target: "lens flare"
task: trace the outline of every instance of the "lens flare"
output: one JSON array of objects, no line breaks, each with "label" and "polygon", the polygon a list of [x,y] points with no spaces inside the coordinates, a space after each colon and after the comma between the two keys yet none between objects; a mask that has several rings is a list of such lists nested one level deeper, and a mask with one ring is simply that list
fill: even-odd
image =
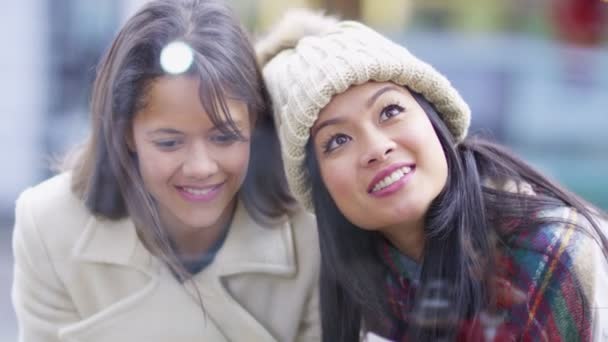
[{"label": "lens flare", "polygon": [[162,49],[160,56],[160,64],[164,71],[170,74],[179,74],[188,70],[193,62],[193,53],[191,48],[186,43],[179,41],[175,41],[170,43]]}]

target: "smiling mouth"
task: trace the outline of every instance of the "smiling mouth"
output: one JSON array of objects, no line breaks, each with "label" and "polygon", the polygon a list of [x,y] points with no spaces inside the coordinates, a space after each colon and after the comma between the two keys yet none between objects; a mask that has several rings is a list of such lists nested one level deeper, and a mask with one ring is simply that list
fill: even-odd
[{"label": "smiling mouth", "polygon": [[226,183],[224,182],[210,186],[201,187],[179,186],[175,186],[182,198],[187,201],[200,202],[208,202],[214,200],[220,193],[223,186]]},{"label": "smiling mouth", "polygon": [[388,187],[401,179],[411,172],[412,172],[413,168],[409,166],[404,166],[397,169],[387,176],[374,185],[370,192],[371,193],[377,192],[382,190]]},{"label": "smiling mouth", "polygon": [[183,187],[177,186],[178,189],[194,196],[203,196],[208,194],[215,190],[218,186],[219,185],[215,185],[210,187],[201,189],[202,188]]}]

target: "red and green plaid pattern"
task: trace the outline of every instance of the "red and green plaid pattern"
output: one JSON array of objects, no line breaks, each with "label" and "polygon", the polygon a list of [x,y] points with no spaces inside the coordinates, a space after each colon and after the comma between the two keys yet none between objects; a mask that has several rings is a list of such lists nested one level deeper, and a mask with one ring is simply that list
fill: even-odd
[{"label": "red and green plaid pattern", "polygon": [[[580,281],[586,275],[577,273],[572,265],[585,260],[577,260],[582,248],[584,239],[590,239],[573,224],[552,223],[537,229],[512,236],[508,242],[508,246],[498,258],[498,276],[505,280],[525,294],[524,302],[515,302],[508,298],[498,299],[498,309],[502,319],[492,330],[494,338],[490,339],[483,334],[489,331],[479,319],[467,322],[461,322],[458,332],[458,340],[467,341],[502,341],[506,340],[527,341],[591,341],[591,314],[590,303],[581,290]],[[420,291],[411,281],[411,270],[403,267],[403,255],[387,243],[381,249],[381,256],[391,271],[387,276],[386,286],[391,320],[387,337],[404,342],[415,291]],[[577,219],[575,211],[569,211],[568,221],[575,223]]]}]

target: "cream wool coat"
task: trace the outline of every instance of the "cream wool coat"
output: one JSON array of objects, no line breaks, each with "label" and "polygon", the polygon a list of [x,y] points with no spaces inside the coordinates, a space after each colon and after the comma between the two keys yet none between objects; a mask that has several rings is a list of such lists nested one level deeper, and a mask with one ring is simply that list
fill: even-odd
[{"label": "cream wool coat", "polygon": [[94,217],[71,191],[69,174],[62,174],[25,191],[17,201],[16,221],[13,239],[15,266],[12,299],[18,319],[20,341],[130,341],[299,341],[320,340],[318,297],[318,276],[319,254],[315,220],[310,214],[298,213],[282,226],[271,228],[258,226],[240,203],[226,239],[212,264],[194,277],[202,298],[203,308],[199,306],[196,294],[175,279],[166,266],[148,252],[138,238],[131,220],[110,221]]}]

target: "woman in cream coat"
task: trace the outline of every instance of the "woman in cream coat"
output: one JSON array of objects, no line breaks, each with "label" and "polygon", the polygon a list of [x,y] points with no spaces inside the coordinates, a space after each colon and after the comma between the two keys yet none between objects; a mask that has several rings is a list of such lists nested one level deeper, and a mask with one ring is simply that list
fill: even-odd
[{"label": "woman in cream coat", "polygon": [[[299,210],[287,192],[267,95],[250,43],[230,12],[221,3],[210,0],[166,1],[152,1],[125,24],[99,66],[92,97],[92,138],[74,157],[67,171],[25,191],[18,200],[13,241],[15,264],[12,298],[18,320],[20,341],[287,341],[319,339],[318,297],[317,292],[319,253],[314,217]],[[190,52],[193,63],[180,71],[162,69],[163,54]]]},{"label": "woman in cream coat", "polygon": [[63,174],[24,192],[17,204],[17,222],[14,234],[14,250],[16,262],[13,295],[20,324],[20,337],[25,341],[189,341],[195,338],[200,341],[264,341],[317,340],[318,323],[316,283],[318,258],[317,239],[313,220],[309,214],[297,213],[284,223],[270,228],[256,223],[242,203],[238,203],[227,237],[212,264],[192,278],[201,293],[202,311],[195,291],[178,281],[160,259],[151,254],[137,236],[137,231],[131,219],[111,220],[95,217],[70,190],[71,175]]}]

